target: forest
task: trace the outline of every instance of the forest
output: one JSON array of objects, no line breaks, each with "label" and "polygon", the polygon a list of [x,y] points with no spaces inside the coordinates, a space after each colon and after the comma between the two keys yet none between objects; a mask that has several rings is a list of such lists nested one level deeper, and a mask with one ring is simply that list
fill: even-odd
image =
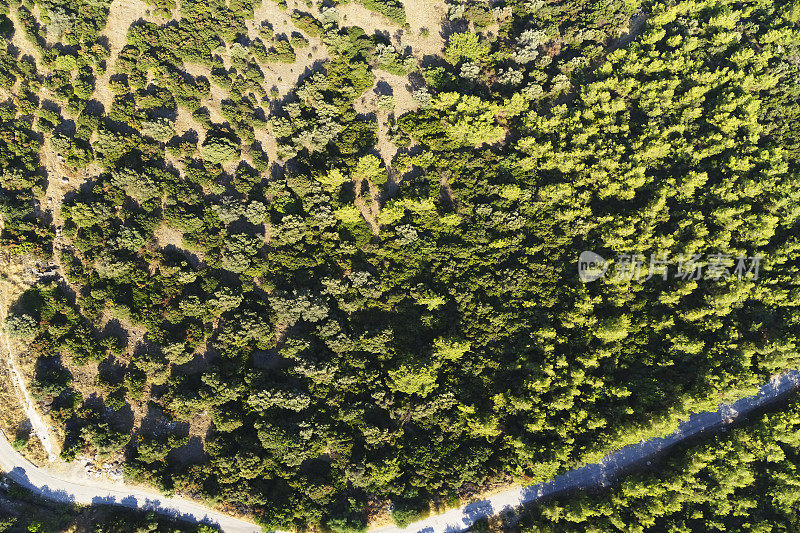
[{"label": "forest", "polygon": [[[35,362],[28,377],[35,401],[60,436],[61,459],[121,460],[126,479],[246,514],[267,528],[361,532],[385,509],[401,525],[501,483],[534,484],[642,439],[668,432],[689,415],[740,398],[777,373],[797,367],[800,288],[800,129],[800,2],[760,0],[448,1],[441,27],[422,27],[412,1],[146,0],[146,14],[125,28],[108,27],[121,0],[11,0],[0,7],[0,248],[13,261],[47,263],[56,271],[28,288],[10,308],[4,330]],[[695,531],[692,520],[761,532],[791,521],[795,407],[697,449],[659,475],[643,474],[610,493],[549,503],[531,515],[531,531]],[[578,278],[577,260],[584,249],[606,257],[721,257],[728,273],[735,257],[761,257],[760,271],[742,276],[607,276],[588,284]],[[360,27],[353,20],[374,20],[386,32]],[[423,52],[438,40],[439,54]]]},{"label": "forest", "polygon": [[798,521],[798,449],[800,445],[800,406],[796,393],[789,403],[779,410],[761,415],[728,433],[723,433],[673,452],[650,471],[634,474],[607,491],[559,497],[526,512],[519,526],[522,531],[533,533],[623,531],[649,532],[660,531],[690,532],[697,531],[733,531],[766,533],[793,530]]}]

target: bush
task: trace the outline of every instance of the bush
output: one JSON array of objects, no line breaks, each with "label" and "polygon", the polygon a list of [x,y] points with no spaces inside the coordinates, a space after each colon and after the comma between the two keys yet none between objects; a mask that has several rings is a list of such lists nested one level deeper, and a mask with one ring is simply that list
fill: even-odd
[{"label": "bush", "polygon": [[232,160],[239,156],[240,145],[238,139],[235,140],[227,135],[212,134],[207,137],[200,149],[200,154],[204,160],[213,164],[221,164]]},{"label": "bush", "polygon": [[390,20],[401,26],[406,23],[406,15],[404,6],[399,0],[359,0],[362,5],[366,8],[381,14]]},{"label": "bush", "polygon": [[303,31],[310,36],[317,37],[321,35],[323,30],[322,24],[311,14],[298,11],[294,11],[291,17],[296,27]]},{"label": "bush", "polygon": [[29,315],[20,313],[21,314],[11,314],[7,317],[5,326],[9,336],[14,338],[27,339],[33,338],[36,335],[38,327],[38,323],[34,318]]},{"label": "bush", "polygon": [[423,518],[429,515],[429,505],[421,499],[416,498],[414,499],[405,499],[394,502],[394,507],[391,514],[396,525],[401,528],[405,528],[410,524]]},{"label": "bush", "polygon": [[298,49],[307,47],[309,45],[309,41],[299,34],[293,34],[290,39],[290,43],[294,49]]}]

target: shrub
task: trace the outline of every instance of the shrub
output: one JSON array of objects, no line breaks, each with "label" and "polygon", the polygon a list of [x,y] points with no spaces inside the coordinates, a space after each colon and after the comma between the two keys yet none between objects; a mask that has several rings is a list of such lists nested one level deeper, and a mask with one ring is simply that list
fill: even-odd
[{"label": "shrub", "polygon": [[397,24],[403,26],[406,22],[406,15],[404,5],[399,0],[359,0],[362,5],[368,9],[376,12],[384,16]]},{"label": "shrub", "polygon": [[290,41],[291,44],[294,49],[298,49],[307,47],[309,45],[309,41],[299,34],[292,34]]},{"label": "shrub", "polygon": [[200,155],[208,162],[215,164],[221,164],[232,160],[238,157],[240,148],[238,139],[235,140],[229,136],[217,134],[211,134],[206,139],[200,149]]},{"label": "shrub", "polygon": [[10,337],[25,339],[33,338],[37,334],[38,325],[37,321],[29,315],[20,313],[19,315],[15,313],[8,316],[6,320],[6,329]]},{"label": "shrub", "polygon": [[308,13],[296,11],[291,16],[292,20],[296,27],[303,31],[310,36],[317,37],[321,35],[323,30],[322,24],[312,15]]},{"label": "shrub", "polygon": [[274,43],[274,48],[269,51],[267,55],[267,61],[272,62],[293,63],[296,59],[296,55],[294,50],[289,42],[285,40],[276,40]]}]

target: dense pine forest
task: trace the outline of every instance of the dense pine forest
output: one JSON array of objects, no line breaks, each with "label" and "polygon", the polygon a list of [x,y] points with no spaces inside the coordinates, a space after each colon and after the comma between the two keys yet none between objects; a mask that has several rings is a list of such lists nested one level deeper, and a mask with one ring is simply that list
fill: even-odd
[{"label": "dense pine forest", "polygon": [[[0,6],[0,246],[10,264],[46,267],[48,271],[11,301],[5,329],[30,361],[30,390],[60,437],[60,458],[121,461],[126,479],[245,513],[266,527],[361,531],[390,504],[398,524],[498,484],[539,482],[633,442],[669,431],[688,415],[746,395],[772,375],[797,366],[800,289],[800,127],[800,2],[758,0],[460,1],[444,4],[440,27],[420,27],[412,1],[182,0],[129,1],[143,12],[123,27],[111,25],[123,0],[12,0]],[[637,476],[611,493],[549,504],[530,518],[532,531],[695,531],[700,520],[712,530],[788,531],[775,524],[794,524],[796,405],[670,462],[664,473]],[[680,263],[685,272],[621,277],[625,257],[660,258]],[[578,277],[578,256],[588,249],[611,261],[608,275],[588,284]],[[740,256],[751,259],[744,275],[709,275],[735,272]]]},{"label": "dense pine forest", "polygon": [[663,531],[684,532],[707,531],[731,531],[769,533],[795,530],[798,522],[798,452],[800,448],[800,407],[796,394],[790,403],[779,411],[763,415],[747,425],[676,452],[648,472],[634,474],[606,492],[561,497],[529,510],[517,526],[523,531],[533,533],[623,531],[648,532]]}]

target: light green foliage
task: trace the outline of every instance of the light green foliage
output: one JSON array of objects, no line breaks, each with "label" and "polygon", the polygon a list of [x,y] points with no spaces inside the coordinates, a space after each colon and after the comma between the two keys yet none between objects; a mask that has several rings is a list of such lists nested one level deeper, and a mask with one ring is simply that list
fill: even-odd
[{"label": "light green foliage", "polygon": [[103,128],[98,131],[97,140],[93,143],[93,147],[97,153],[101,162],[112,162],[117,160],[125,151],[127,147],[125,136]]},{"label": "light green foliage", "polygon": [[253,395],[247,400],[251,408],[258,410],[268,409],[274,407],[295,411],[301,411],[307,408],[310,404],[310,397],[304,394],[294,391],[271,390],[267,391],[261,391]]},{"label": "light green foliage", "polygon": [[228,237],[225,246],[225,250],[222,259],[222,267],[232,272],[239,273],[243,272],[251,266],[253,256],[257,253],[260,248],[262,243],[257,239],[244,234],[236,234]]},{"label": "light green foliage", "polygon": [[147,240],[137,229],[122,227],[120,230],[116,239],[116,243],[119,248],[134,251],[141,249],[146,244]]},{"label": "light green foliage", "polygon": [[395,102],[395,98],[391,95],[380,95],[378,98],[378,108],[384,111],[390,112],[394,111],[396,103]]},{"label": "light green foliage", "polygon": [[323,184],[328,191],[335,191],[350,180],[345,174],[344,172],[334,168],[323,175],[319,177],[319,181]]},{"label": "light green foliage", "polygon": [[322,31],[322,24],[311,14],[298,11],[294,11],[291,18],[294,24],[300,29],[312,37],[318,37]]},{"label": "light green foliage", "polygon": [[297,34],[293,34],[290,39],[290,43],[293,49],[300,49],[305,48],[309,45],[309,41],[301,35]]},{"label": "light green foliage", "polygon": [[101,278],[119,279],[130,274],[132,269],[130,263],[125,260],[125,258],[110,254],[105,254],[96,261],[94,266],[97,273]]},{"label": "light green foliage", "polygon": [[389,370],[388,375],[392,389],[405,394],[415,394],[423,397],[427,396],[433,392],[437,386],[436,382],[438,375],[436,364],[419,362],[404,362],[397,369]]},{"label": "light green foliage", "polygon": [[[434,341],[434,348],[436,357],[446,360],[452,361],[456,361],[462,358],[470,349],[470,342],[439,338]],[[444,302],[441,300],[426,299],[421,302],[435,309]]]},{"label": "light green foliage", "polygon": [[445,52],[445,57],[447,61],[454,65],[466,61],[485,61],[490,51],[490,46],[486,41],[482,41],[478,34],[467,32],[452,34],[448,41]]},{"label": "light green foliage", "polygon": [[334,213],[337,219],[339,219],[344,225],[349,226],[355,225],[363,222],[364,220],[359,209],[354,206],[344,206],[337,209]]},{"label": "light green foliage", "polygon": [[161,118],[159,119],[151,120],[142,122],[142,127],[141,131],[143,135],[151,137],[160,142],[165,142],[171,138],[174,134],[174,124],[166,119]]},{"label": "light green foliage", "polygon": [[619,341],[628,336],[630,324],[630,319],[624,315],[600,321],[594,333],[594,335],[604,342],[610,342]]},{"label": "light green foliage", "polygon": [[405,76],[416,68],[416,59],[412,56],[403,57],[391,44],[377,44],[375,50],[375,64],[376,68],[383,70],[395,75],[401,76]]},{"label": "light green foliage", "polygon": [[[344,7],[307,5],[290,22],[264,26],[255,0],[147,0],[151,15],[127,28],[127,40],[111,58],[100,35],[110,3],[39,0],[7,6],[16,44],[0,43],[0,218],[0,247],[16,261],[51,263],[52,235],[60,229],[58,264],[70,288],[69,295],[40,282],[12,307],[36,364],[30,390],[64,439],[64,458],[124,459],[128,480],[225,504],[249,514],[268,530],[365,531],[370,501],[393,501],[393,518],[404,525],[452,496],[510,479],[542,480],[615,449],[673,428],[677,418],[743,394],[769,375],[797,366],[798,185],[800,56],[796,9],[783,3],[580,1],[453,4],[444,28],[380,30],[406,21],[402,4],[369,0],[362,5],[391,17],[365,29],[342,24]],[[615,279],[622,253],[719,254],[763,256],[759,279]],[[580,250],[593,250],[611,261],[606,278],[581,283],[574,265]],[[566,506],[552,510],[556,530],[574,522],[587,532],[609,516]],[[758,512],[732,498],[712,500],[730,531]],[[660,513],[694,489],[684,485],[679,494],[657,500]],[[431,56],[440,29],[448,38],[443,61]],[[624,524],[630,530],[647,527],[638,508]],[[183,447],[183,429],[209,428]],[[311,54],[311,68],[268,63],[292,63]],[[70,372],[90,360],[96,372]],[[712,527],[689,516],[692,530]]]},{"label": "light green foliage", "polygon": [[32,338],[37,333],[38,324],[36,320],[29,315],[23,313],[19,314],[14,313],[7,316],[5,323],[5,327],[8,335],[15,338],[28,339]]},{"label": "light green foliage", "polygon": [[238,142],[228,136],[220,135],[213,135],[206,138],[205,142],[200,146],[200,155],[208,162],[214,164],[221,164],[235,159],[238,155],[240,150]]},{"label": "light green foliage", "polygon": [[360,157],[352,172],[354,178],[359,179],[367,180],[376,185],[380,185],[386,182],[388,178],[386,171],[382,166],[379,158],[371,154]]},{"label": "light green foliage", "polygon": [[111,177],[111,184],[116,187],[123,190],[127,195],[141,202],[146,202],[159,196],[161,191],[157,183],[149,176],[136,170],[129,168],[121,168],[112,172]]},{"label": "light green foliage", "polygon": [[496,115],[500,109],[497,105],[483,101],[480,97],[470,95],[466,96],[456,93],[441,93],[432,104],[432,108],[443,113],[444,128],[447,136],[458,146],[470,146],[498,142],[505,134],[505,130],[497,124]]}]

